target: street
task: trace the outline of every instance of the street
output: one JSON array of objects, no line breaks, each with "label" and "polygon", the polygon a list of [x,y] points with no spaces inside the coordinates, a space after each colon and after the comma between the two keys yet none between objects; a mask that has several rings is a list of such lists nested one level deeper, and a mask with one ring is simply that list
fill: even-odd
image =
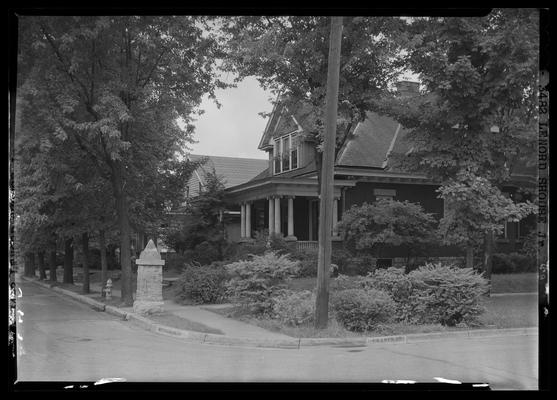
[{"label": "street", "polygon": [[438,340],[411,344],[378,344],[366,347],[336,347],[332,346],[296,349],[280,349],[240,348],[187,343],[181,340],[152,333],[103,312],[98,312],[49,290],[27,282],[18,282],[22,295],[18,300],[18,317],[17,334],[23,339],[18,341],[18,381],[94,381],[104,378],[123,378],[127,381],[144,382],[248,382],[252,381],[329,382],[380,382],[384,380],[411,380],[419,382],[435,382],[436,377],[464,382],[486,382],[494,389],[537,389],[538,340],[536,336],[513,336],[490,338]]}]

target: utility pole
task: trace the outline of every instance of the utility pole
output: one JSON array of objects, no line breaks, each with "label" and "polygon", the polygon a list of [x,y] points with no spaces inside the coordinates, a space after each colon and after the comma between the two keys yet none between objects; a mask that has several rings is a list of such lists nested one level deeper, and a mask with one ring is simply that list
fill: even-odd
[{"label": "utility pole", "polygon": [[320,204],[318,239],[318,259],[317,290],[315,316],[315,327],[321,329],[326,328],[328,323],[329,281],[329,273],[331,260],[332,244],[331,239],[332,233],[333,205],[334,156],[337,122],[337,117],[339,82],[340,58],[342,31],[342,17],[331,17],[331,26],[328,65],[325,125],[321,177]]}]

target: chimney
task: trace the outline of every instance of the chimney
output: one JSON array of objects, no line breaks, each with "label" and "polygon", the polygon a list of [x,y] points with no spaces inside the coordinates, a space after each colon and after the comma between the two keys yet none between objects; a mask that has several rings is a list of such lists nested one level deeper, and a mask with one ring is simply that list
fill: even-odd
[{"label": "chimney", "polygon": [[419,82],[415,82],[404,80],[403,80],[396,83],[397,93],[398,91],[399,96],[404,97],[411,97],[415,96],[419,94]]}]

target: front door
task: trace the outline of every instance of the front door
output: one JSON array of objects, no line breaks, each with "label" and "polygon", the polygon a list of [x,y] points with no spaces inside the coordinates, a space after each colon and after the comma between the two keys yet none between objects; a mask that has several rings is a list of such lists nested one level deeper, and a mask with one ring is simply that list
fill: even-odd
[{"label": "front door", "polygon": [[318,235],[319,213],[319,200],[313,199],[309,201],[309,240],[318,241]]}]

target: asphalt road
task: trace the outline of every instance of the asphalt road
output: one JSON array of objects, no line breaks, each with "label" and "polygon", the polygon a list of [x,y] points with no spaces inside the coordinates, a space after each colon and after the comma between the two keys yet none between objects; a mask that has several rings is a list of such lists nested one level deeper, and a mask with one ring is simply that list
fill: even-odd
[{"label": "asphalt road", "polygon": [[18,354],[17,381],[96,381],[102,378],[123,378],[128,381],[137,382],[379,382],[385,380],[410,380],[418,382],[436,382],[435,377],[466,382],[486,382],[493,389],[537,389],[538,340],[536,336],[514,336],[485,338],[440,340],[409,344],[378,344],[368,347],[336,347],[332,346],[296,349],[279,349],[241,348],[187,343],[181,340],[152,333],[102,312],[98,312],[68,298],[31,283],[20,282],[22,297],[18,298]]}]

